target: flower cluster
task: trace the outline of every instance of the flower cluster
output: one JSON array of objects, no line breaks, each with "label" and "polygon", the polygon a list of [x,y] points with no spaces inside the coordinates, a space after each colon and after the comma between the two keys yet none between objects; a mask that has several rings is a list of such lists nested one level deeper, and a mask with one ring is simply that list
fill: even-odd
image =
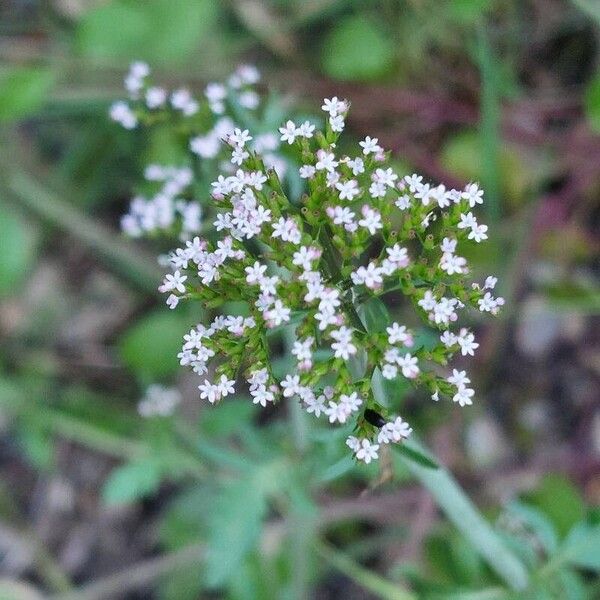
[{"label": "flower cluster", "polygon": [[[281,178],[285,175],[287,164],[279,152],[281,141],[277,135],[269,131],[257,134],[249,146],[243,137],[247,132],[241,123],[248,120],[260,124],[258,112],[261,106],[261,98],[255,87],[260,80],[260,74],[253,65],[241,65],[224,83],[212,82],[206,86],[203,98],[195,98],[187,87],[171,91],[152,84],[149,66],[143,62],[133,62],[124,81],[129,100],[115,102],[110,109],[110,117],[128,130],[145,126],[170,125],[182,140],[189,157],[185,165],[174,166],[148,165],[145,176],[152,194],[140,194],[131,201],[129,213],[122,218],[122,229],[128,236],[139,237],[160,233],[169,235],[176,234],[184,241],[200,231],[201,205],[195,198],[191,185],[200,171],[212,178],[213,170],[233,174],[248,156],[248,151],[260,153],[267,168],[275,169]],[[198,168],[202,161],[209,167]],[[233,153],[229,152],[231,142],[234,147]]]},{"label": "flower cluster", "polygon": [[131,201],[129,212],[121,218],[121,227],[126,234],[135,238],[158,231],[168,232],[173,231],[178,231],[182,239],[188,239],[191,235],[200,231],[202,211],[200,204],[195,201],[187,201],[180,196],[186,192],[193,180],[193,173],[191,169],[187,168],[164,167],[160,165],[152,164],[145,169],[145,179],[150,182],[157,182],[160,186],[157,192],[151,197],[137,196]]},{"label": "flower cluster", "polygon": [[[472,403],[473,391],[465,371],[446,371],[453,354],[472,355],[478,346],[473,333],[465,327],[455,327],[461,313],[469,309],[496,314],[504,299],[491,295],[496,279],[489,276],[483,285],[468,283],[469,265],[457,252],[459,245],[478,244],[486,238],[487,227],[478,223],[471,210],[483,202],[483,192],[472,182],[463,191],[430,185],[419,175],[399,176],[389,164],[388,156],[376,138],[366,137],[352,155],[339,150],[338,143],[349,108],[347,100],[325,99],[326,131],[318,131],[313,123],[288,121],[279,130],[281,140],[294,152],[307,192],[300,197],[289,197],[276,171],[264,163],[249,130],[237,130],[227,139],[237,171],[221,174],[212,184],[212,200],[218,212],[214,222],[217,235],[213,240],[196,237],[169,255],[171,269],[160,288],[172,309],[182,300],[199,300],[209,309],[234,301],[240,309],[234,314],[217,316],[209,326],[199,324],[187,333],[178,359],[201,377],[200,396],[215,404],[235,392],[240,375],[245,378],[254,403],[264,406],[281,398],[297,399],[307,412],[337,424],[353,423],[355,430],[346,442],[356,458],[367,463],[376,458],[382,444],[403,442],[413,429],[372,395],[372,378],[401,379],[428,390],[435,401],[444,395],[462,406]],[[386,315],[385,301],[410,303],[439,341],[427,343],[421,331],[388,319],[384,326],[369,317],[371,310]],[[271,357],[276,333],[283,328],[295,331],[292,351],[297,368],[280,379],[274,375]]]},{"label": "flower cluster", "polygon": [[181,401],[181,395],[177,389],[165,387],[157,384],[148,386],[145,396],[138,404],[138,411],[141,416],[146,417],[161,417],[170,416]]}]

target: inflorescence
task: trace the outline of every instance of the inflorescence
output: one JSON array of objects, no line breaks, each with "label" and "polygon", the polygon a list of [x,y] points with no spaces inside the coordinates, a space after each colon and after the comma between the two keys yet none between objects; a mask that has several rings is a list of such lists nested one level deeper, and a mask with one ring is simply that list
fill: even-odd
[{"label": "inflorescence", "polygon": [[[280,139],[299,166],[299,175],[305,180],[306,192],[298,198],[287,195],[276,170],[266,163],[249,130],[237,128],[222,136],[222,145],[229,150],[232,165],[212,183],[212,205],[215,210],[216,239],[191,238],[169,255],[170,270],[159,289],[167,295],[167,305],[174,310],[181,301],[197,300],[211,310],[229,301],[246,308],[235,314],[219,315],[209,324],[198,324],[185,335],[179,361],[200,376],[200,397],[214,404],[235,393],[242,374],[254,403],[264,407],[283,398],[298,400],[308,413],[333,423],[355,423],[355,432],[346,441],[356,458],[368,463],[377,458],[381,445],[405,440],[412,432],[410,425],[373,397],[372,382],[375,373],[390,381],[403,377],[416,387],[427,389],[434,401],[445,395],[461,406],[472,404],[474,392],[466,372],[448,368],[448,362],[456,353],[473,356],[478,345],[472,332],[458,325],[459,314],[469,308],[496,315],[505,300],[492,294],[497,280],[490,276],[481,284],[468,282],[468,261],[458,254],[459,245],[477,244],[487,239],[487,226],[479,223],[473,211],[483,202],[483,191],[473,182],[460,191],[424,182],[420,175],[398,176],[377,138],[367,136],[350,155],[337,149],[350,103],[335,97],[324,100],[325,131],[308,121],[298,124],[290,120],[279,128]],[[383,304],[382,298],[409,302],[421,319],[437,332],[434,344],[419,343],[417,332],[395,321],[382,328],[369,325],[364,308],[373,302]],[[272,332],[291,327],[296,334],[291,349],[297,368],[280,379],[274,376],[271,355]]]}]

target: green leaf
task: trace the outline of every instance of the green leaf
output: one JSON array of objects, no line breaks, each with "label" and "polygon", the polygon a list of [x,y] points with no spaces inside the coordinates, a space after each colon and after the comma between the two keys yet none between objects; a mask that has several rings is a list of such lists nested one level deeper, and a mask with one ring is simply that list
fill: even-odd
[{"label": "green leaf", "polygon": [[181,315],[159,309],[144,317],[125,333],[119,342],[120,354],[125,364],[136,373],[139,377],[147,382],[174,374],[179,368],[177,354],[180,350],[183,336],[189,329],[189,325]]},{"label": "green leaf", "polygon": [[345,80],[368,80],[380,77],[391,70],[394,60],[394,47],[391,37],[381,30],[378,25],[368,20],[363,16],[351,16],[337,22],[336,26],[328,35],[323,46],[321,54],[322,67],[326,74],[334,78]]},{"label": "green leaf", "polygon": [[257,405],[253,404],[247,400],[233,399],[218,404],[209,411],[203,411],[201,425],[203,432],[212,437],[224,437],[233,433],[251,420],[256,413]]},{"label": "green leaf", "polygon": [[[511,589],[518,590],[523,590],[527,587],[529,577],[525,567],[509,548],[505,542],[483,517],[448,471],[441,467],[434,469],[423,465],[412,458],[399,453],[405,465],[411,472],[430,492],[438,505],[463,536],[470,542],[480,555]],[[424,452],[413,439],[412,441],[418,451]]]},{"label": "green leaf", "polygon": [[103,499],[108,504],[121,504],[135,501],[158,490],[163,477],[164,471],[160,463],[153,458],[147,458],[126,464],[114,470],[105,483],[103,490]]},{"label": "green leaf", "polygon": [[565,561],[576,567],[593,570],[600,571],[600,525],[590,525],[586,523],[579,523],[570,531],[559,551]]},{"label": "green leaf", "polygon": [[489,8],[492,0],[453,0],[448,5],[450,15],[452,16],[458,21],[468,24],[473,22],[482,17]]},{"label": "green leaf", "polygon": [[587,600],[590,598],[589,593],[584,584],[581,576],[575,571],[568,569],[563,569],[556,573],[562,587],[562,591],[564,592],[564,600]]},{"label": "green leaf", "polygon": [[35,259],[36,235],[30,226],[14,212],[8,210],[3,206],[0,210],[0,254],[2,258],[0,262],[0,297],[13,293],[27,276]]},{"label": "green leaf", "polygon": [[595,0],[571,0],[573,4],[595,21],[600,25],[600,4]]},{"label": "green leaf", "polygon": [[47,68],[29,67],[20,67],[11,69],[0,74],[0,121],[19,119],[30,115],[42,106],[55,82],[55,76],[53,71]]},{"label": "green leaf", "polygon": [[209,525],[210,529],[209,541],[206,559],[206,582],[211,587],[217,587],[224,584],[235,573],[248,553],[254,548],[262,530],[262,523],[267,511],[267,498],[281,483],[284,472],[282,462],[274,462],[251,470],[246,476],[226,486],[216,500],[216,505],[220,508],[215,513]]},{"label": "green leaf", "polygon": [[558,536],[553,524],[544,513],[534,507],[528,505],[521,502],[515,501],[508,506],[507,512],[515,516],[529,529],[533,532],[544,548],[547,554],[553,554],[558,546]]},{"label": "green leaf", "polygon": [[406,441],[402,443],[393,445],[393,448],[406,459],[407,459],[425,468],[432,469],[439,469],[439,466],[434,459],[429,456],[416,446],[410,441]]},{"label": "green leaf", "polygon": [[372,297],[361,305],[358,309],[359,314],[366,328],[369,333],[383,332],[390,323],[390,316],[386,306],[380,298]]},{"label": "green leaf", "polygon": [[147,60],[155,64],[165,64],[180,63],[190,59],[202,39],[215,26],[219,11],[219,3],[208,0],[147,0],[140,2],[129,0],[118,0],[108,3],[104,3],[86,13],[81,21],[76,34],[76,43],[80,53],[90,58],[103,60],[118,59],[131,60],[138,59]]},{"label": "green leaf", "polygon": [[587,85],[584,98],[584,107],[586,116],[592,130],[596,132],[600,132],[600,73],[597,73]]},{"label": "green leaf", "polygon": [[549,474],[544,477],[538,489],[529,495],[529,503],[538,507],[553,522],[560,537],[567,534],[573,526],[584,518],[585,512],[585,504],[577,488],[564,476],[556,474]]}]

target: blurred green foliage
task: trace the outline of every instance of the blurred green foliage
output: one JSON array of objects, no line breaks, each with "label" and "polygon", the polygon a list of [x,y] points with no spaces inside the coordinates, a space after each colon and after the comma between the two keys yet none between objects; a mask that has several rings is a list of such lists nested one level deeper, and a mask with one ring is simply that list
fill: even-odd
[{"label": "blurred green foliage", "polygon": [[[153,265],[143,271],[144,284],[130,274],[143,269],[97,221],[104,217],[113,227],[141,170],[148,161],[179,162],[183,154],[180,136],[158,126],[148,136],[124,134],[106,121],[107,106],[121,94],[117,76],[131,59],[147,59],[166,79],[201,78],[224,73],[243,56],[255,57],[281,71],[314,68],[311,77],[325,76],[342,81],[444,87],[488,70],[492,82],[481,122],[447,128],[439,138],[439,163],[446,171],[464,180],[485,179],[486,169],[498,178],[497,217],[504,220],[507,241],[512,241],[531,193],[547,185],[543,151],[533,158],[502,138],[498,122],[501,100],[523,94],[513,69],[515,33],[520,26],[519,4],[489,0],[358,2],[286,0],[264,3],[254,22],[237,2],[221,3],[208,0],[118,0],[93,4],[76,17],[53,21],[49,50],[33,60],[4,65],[0,73],[0,119],[8,148],[23,123],[35,129],[35,149],[21,170],[37,178],[41,164],[51,166],[50,183],[69,193],[41,195],[29,208],[49,220],[76,237],[105,265],[126,264],[119,271],[141,308],[132,323],[117,337],[115,354],[135,380],[120,399],[67,381],[44,372],[37,354],[30,355],[31,339],[21,340],[18,353],[1,355],[0,404],[24,459],[43,473],[56,469],[56,438],[66,439],[120,460],[104,484],[102,496],[107,504],[126,504],[158,496],[168,500],[160,521],[159,545],[171,554],[201,542],[207,550],[192,567],[177,568],[162,578],[158,593],[162,599],[191,600],[209,589],[228,598],[290,598],[338,570],[378,597],[391,585],[403,598],[521,598],[586,600],[597,597],[600,566],[600,512],[587,506],[577,486],[561,475],[547,475],[534,490],[494,510],[494,527],[461,531],[460,514],[437,524],[424,543],[424,561],[401,565],[387,573],[366,572],[355,562],[377,558],[382,541],[363,528],[359,518],[326,519],[318,503],[320,495],[353,496],[379,476],[373,465],[358,471],[343,448],[344,427],[334,433],[311,423],[294,421],[294,413],[262,416],[247,399],[235,399],[202,414],[198,423],[182,416],[169,420],[151,419],[140,423],[131,405],[145,384],[158,380],[172,381],[179,370],[175,355],[193,318],[158,309],[138,289],[154,289]],[[42,240],[41,232],[7,203],[16,199],[4,181],[15,171],[1,164],[0,219],[0,298],[17,294],[34,268]],[[461,497],[436,484],[445,473],[425,451],[409,445],[390,458],[394,485],[414,484],[416,469],[423,468],[439,505],[450,515],[461,507]],[[510,592],[477,545],[478,534],[505,545],[526,565],[531,582],[526,592]],[[570,309],[598,312],[597,289],[561,281],[542,288],[549,300]],[[585,114],[592,129],[600,132],[600,77],[596,75],[582,82]],[[383,402],[404,403],[407,390],[376,377],[372,383]],[[274,92],[260,129],[270,130],[290,112]],[[381,328],[388,318],[384,303],[371,302],[361,308],[369,328]],[[497,241],[489,254],[472,257],[476,268],[485,273],[502,256],[505,240]],[[317,541],[326,537],[343,548],[342,560],[317,554]],[[585,239],[567,235],[577,261],[586,261],[591,253]],[[588,0],[572,0],[581,11],[570,15],[598,20],[597,6]],[[481,29],[491,32],[487,68],[477,49]],[[426,407],[412,407],[417,422],[431,423]],[[559,234],[554,243],[554,256],[563,257],[567,246]],[[273,347],[285,345],[285,334],[274,335]],[[427,344],[428,331],[421,331],[416,343]],[[408,541],[408,532],[386,533]],[[376,552],[364,552],[365,542],[374,544]],[[276,365],[283,371],[289,368],[284,358]]]}]

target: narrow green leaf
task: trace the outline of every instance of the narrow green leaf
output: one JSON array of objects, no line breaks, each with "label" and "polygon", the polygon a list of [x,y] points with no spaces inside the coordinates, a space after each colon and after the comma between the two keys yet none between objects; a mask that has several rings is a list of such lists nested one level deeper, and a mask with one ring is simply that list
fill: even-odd
[{"label": "narrow green leaf", "polygon": [[551,521],[539,510],[521,502],[515,501],[508,506],[507,512],[515,516],[520,520],[533,532],[544,548],[547,554],[554,553],[558,545],[558,538],[557,533]]},{"label": "narrow green leaf", "polygon": [[416,600],[416,596],[404,588],[400,585],[385,579],[374,572],[365,568],[353,560],[348,556],[338,551],[329,545],[318,541],[315,545],[315,550],[319,556],[337,570],[345,575],[363,588],[374,594],[378,597],[388,600]]},{"label": "narrow green leaf", "polygon": [[427,488],[446,515],[462,534],[473,546],[487,563],[504,581],[512,590],[523,590],[527,587],[529,578],[527,571],[522,563],[509,549],[504,542],[483,517],[448,471],[441,467],[435,469],[424,466],[403,454],[400,454],[405,465],[420,482]]},{"label": "narrow green leaf", "polygon": [[25,280],[31,268],[35,258],[36,235],[33,229],[16,213],[3,206],[0,209],[0,255],[2,259],[0,263],[0,297],[15,292],[20,284]]},{"label": "narrow green leaf", "polygon": [[405,458],[425,468],[432,469],[438,469],[439,465],[431,458],[419,449],[413,445],[411,441],[406,441],[401,444],[393,445],[394,449]]}]

